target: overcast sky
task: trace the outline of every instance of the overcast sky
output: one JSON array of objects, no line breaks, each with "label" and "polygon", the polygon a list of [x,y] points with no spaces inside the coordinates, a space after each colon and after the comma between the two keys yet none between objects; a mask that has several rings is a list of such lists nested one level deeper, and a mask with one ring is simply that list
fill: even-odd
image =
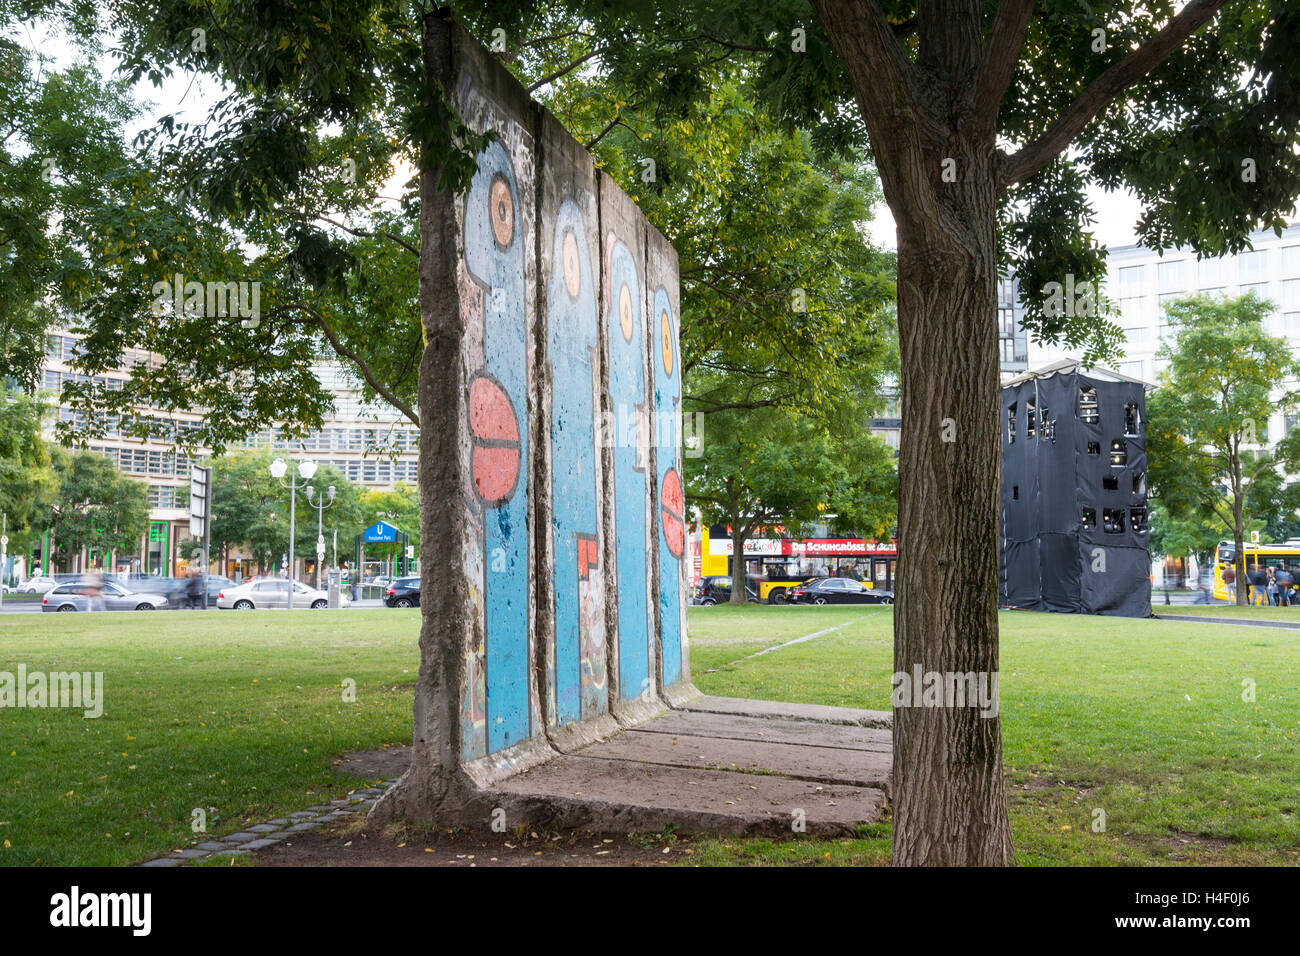
[{"label": "overcast sky", "polygon": [[[1094,187],[1087,191],[1096,213],[1093,225],[1094,235],[1101,244],[1111,249],[1136,243],[1134,228],[1141,213],[1141,205],[1136,198],[1126,191],[1109,193]],[[868,226],[868,232],[873,242],[885,248],[897,250],[894,220],[888,206],[882,201],[875,209],[875,218]]]}]

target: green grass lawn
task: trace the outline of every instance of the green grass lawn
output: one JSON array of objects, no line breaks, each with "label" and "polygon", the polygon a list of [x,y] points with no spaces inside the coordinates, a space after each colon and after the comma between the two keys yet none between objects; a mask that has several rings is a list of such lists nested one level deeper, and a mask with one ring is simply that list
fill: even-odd
[{"label": "green grass lawn", "polygon": [[772,606],[752,603],[735,607],[728,605],[690,608],[688,628],[692,674],[697,675],[791,640],[831,628],[841,628],[852,635],[872,616],[886,612],[884,607]]},{"label": "green grass lawn", "polygon": [[[419,612],[350,609],[343,611],[0,616],[0,671],[92,670],[105,673],[105,714],[95,721],[62,709],[0,711],[0,864],[129,864],[197,841],[189,825],[194,809],[206,809],[211,836],[333,797],[356,783],[333,770],[332,758],[347,751],[409,741]],[[1002,616],[1001,702],[1013,831],[1022,864],[1300,863],[1300,635],[1286,631],[1006,611]],[[689,613],[692,672],[705,693],[887,709],[892,668],[892,611],[887,608],[748,607],[692,608]],[[694,863],[880,864],[889,858],[889,824],[884,822],[849,840],[704,840],[696,844]],[[834,632],[745,660],[747,654],[834,626]],[[1106,811],[1106,832],[1093,832],[1094,809]],[[356,682],[356,703],[342,699],[347,679]],[[1243,701],[1243,680],[1254,681],[1255,701]]]},{"label": "green grass lawn", "polygon": [[[1019,860],[1031,864],[1146,864],[1188,862],[1290,864],[1300,863],[1300,633],[1146,620],[1003,612],[1000,690],[1012,824]],[[705,693],[887,709],[892,669],[892,622],[887,611],[851,628],[695,677]],[[804,861],[874,863],[888,860],[887,826],[871,828],[860,841],[707,841],[698,859],[704,862]],[[1105,832],[1092,830],[1097,808],[1105,812]],[[1255,701],[1243,700],[1244,680],[1254,681]]]},{"label": "green grass lawn", "polygon": [[[186,612],[0,616],[0,670],[14,672],[20,662],[30,671],[102,671],[104,676],[104,712],[97,720],[67,709],[0,710],[0,864],[102,865],[132,863],[204,839],[190,831],[193,810],[206,811],[209,835],[225,833],[338,795],[357,782],[334,771],[330,758],[343,752],[411,740],[413,685],[418,664],[418,611],[351,609],[342,611]],[[344,680],[355,681],[356,703],[343,702]]]}]

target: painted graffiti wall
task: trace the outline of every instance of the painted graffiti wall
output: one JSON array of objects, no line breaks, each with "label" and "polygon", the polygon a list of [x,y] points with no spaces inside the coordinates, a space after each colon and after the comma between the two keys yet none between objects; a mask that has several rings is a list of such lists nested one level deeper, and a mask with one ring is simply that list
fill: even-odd
[{"label": "painted graffiti wall", "polygon": [[678,277],[676,253],[608,176],[595,170],[590,155],[459,26],[451,33],[455,103],[469,127],[496,135],[480,156],[472,185],[457,205],[458,302],[464,331],[460,353],[465,418],[457,434],[464,485],[465,616],[461,658],[453,668],[461,761],[501,759],[523,747],[562,747],[566,732],[615,720],[637,720],[689,691],[685,627],[684,518],[680,452],[681,371],[678,350]]}]

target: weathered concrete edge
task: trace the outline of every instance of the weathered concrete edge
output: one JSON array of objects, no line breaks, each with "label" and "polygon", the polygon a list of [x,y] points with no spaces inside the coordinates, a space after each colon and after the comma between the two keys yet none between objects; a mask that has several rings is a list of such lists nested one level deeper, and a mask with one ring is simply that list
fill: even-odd
[{"label": "weathered concrete edge", "polygon": [[[503,793],[498,796],[510,819],[522,818],[566,830],[586,832],[655,832],[671,825],[682,833],[745,836],[781,836],[790,834],[790,816],[783,812],[755,812],[725,813],[698,808],[685,809],[666,807],[656,807],[581,797]],[[872,818],[853,822],[838,822],[810,819],[806,821],[806,832],[817,836],[851,836],[859,825],[878,821],[884,806],[884,792],[874,788],[861,788],[866,793],[880,796],[874,802]]]},{"label": "weathered concrete edge", "polygon": [[556,756],[556,752],[544,737],[531,737],[519,743],[464,764],[463,769],[466,778],[476,789],[485,790],[498,782],[541,765]]},{"label": "weathered concrete edge", "polygon": [[884,729],[892,728],[892,716],[891,712],[823,705],[792,703],[699,695],[678,707],[683,710],[696,712],[726,714],[763,718],[779,718],[792,720]]},{"label": "weathered concrete edge", "polygon": [[571,753],[619,733],[623,728],[612,714],[604,713],[592,718],[589,718],[548,729],[553,747],[561,754]]},{"label": "weathered concrete edge", "polygon": [[622,700],[614,707],[613,714],[619,725],[626,728],[635,727],[666,713],[670,710],[661,699],[652,695],[647,695],[630,700]]},{"label": "weathered concrete edge", "polygon": [[675,684],[667,686],[663,689],[663,697],[670,707],[676,709],[691,709],[688,705],[704,696],[693,683],[688,680],[682,680]]}]

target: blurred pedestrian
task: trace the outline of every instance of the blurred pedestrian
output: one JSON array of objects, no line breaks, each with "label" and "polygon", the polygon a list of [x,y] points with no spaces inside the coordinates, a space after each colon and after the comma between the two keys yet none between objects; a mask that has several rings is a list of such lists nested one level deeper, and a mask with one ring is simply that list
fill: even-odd
[{"label": "blurred pedestrian", "polygon": [[1268,577],[1265,571],[1257,566],[1247,572],[1247,603],[1254,605],[1257,598],[1260,604],[1267,604],[1267,591]]},{"label": "blurred pedestrian", "polygon": [[93,568],[86,577],[86,585],[83,590],[88,598],[88,611],[106,611],[106,606],[103,594],[103,586],[104,580],[102,572],[97,568]]},{"label": "blurred pedestrian", "polygon": [[203,576],[198,568],[193,568],[189,573],[187,585],[187,606],[191,609],[201,609],[203,605],[202,598],[203,598],[204,582]]},{"label": "blurred pedestrian", "polygon": [[1230,565],[1223,568],[1221,576],[1224,585],[1227,590],[1229,602],[1236,603],[1235,569]]},{"label": "blurred pedestrian", "polygon": [[1275,578],[1278,586],[1279,602],[1280,606],[1289,606],[1291,599],[1291,592],[1294,582],[1294,577],[1290,571],[1283,566],[1277,566],[1275,573]]}]

